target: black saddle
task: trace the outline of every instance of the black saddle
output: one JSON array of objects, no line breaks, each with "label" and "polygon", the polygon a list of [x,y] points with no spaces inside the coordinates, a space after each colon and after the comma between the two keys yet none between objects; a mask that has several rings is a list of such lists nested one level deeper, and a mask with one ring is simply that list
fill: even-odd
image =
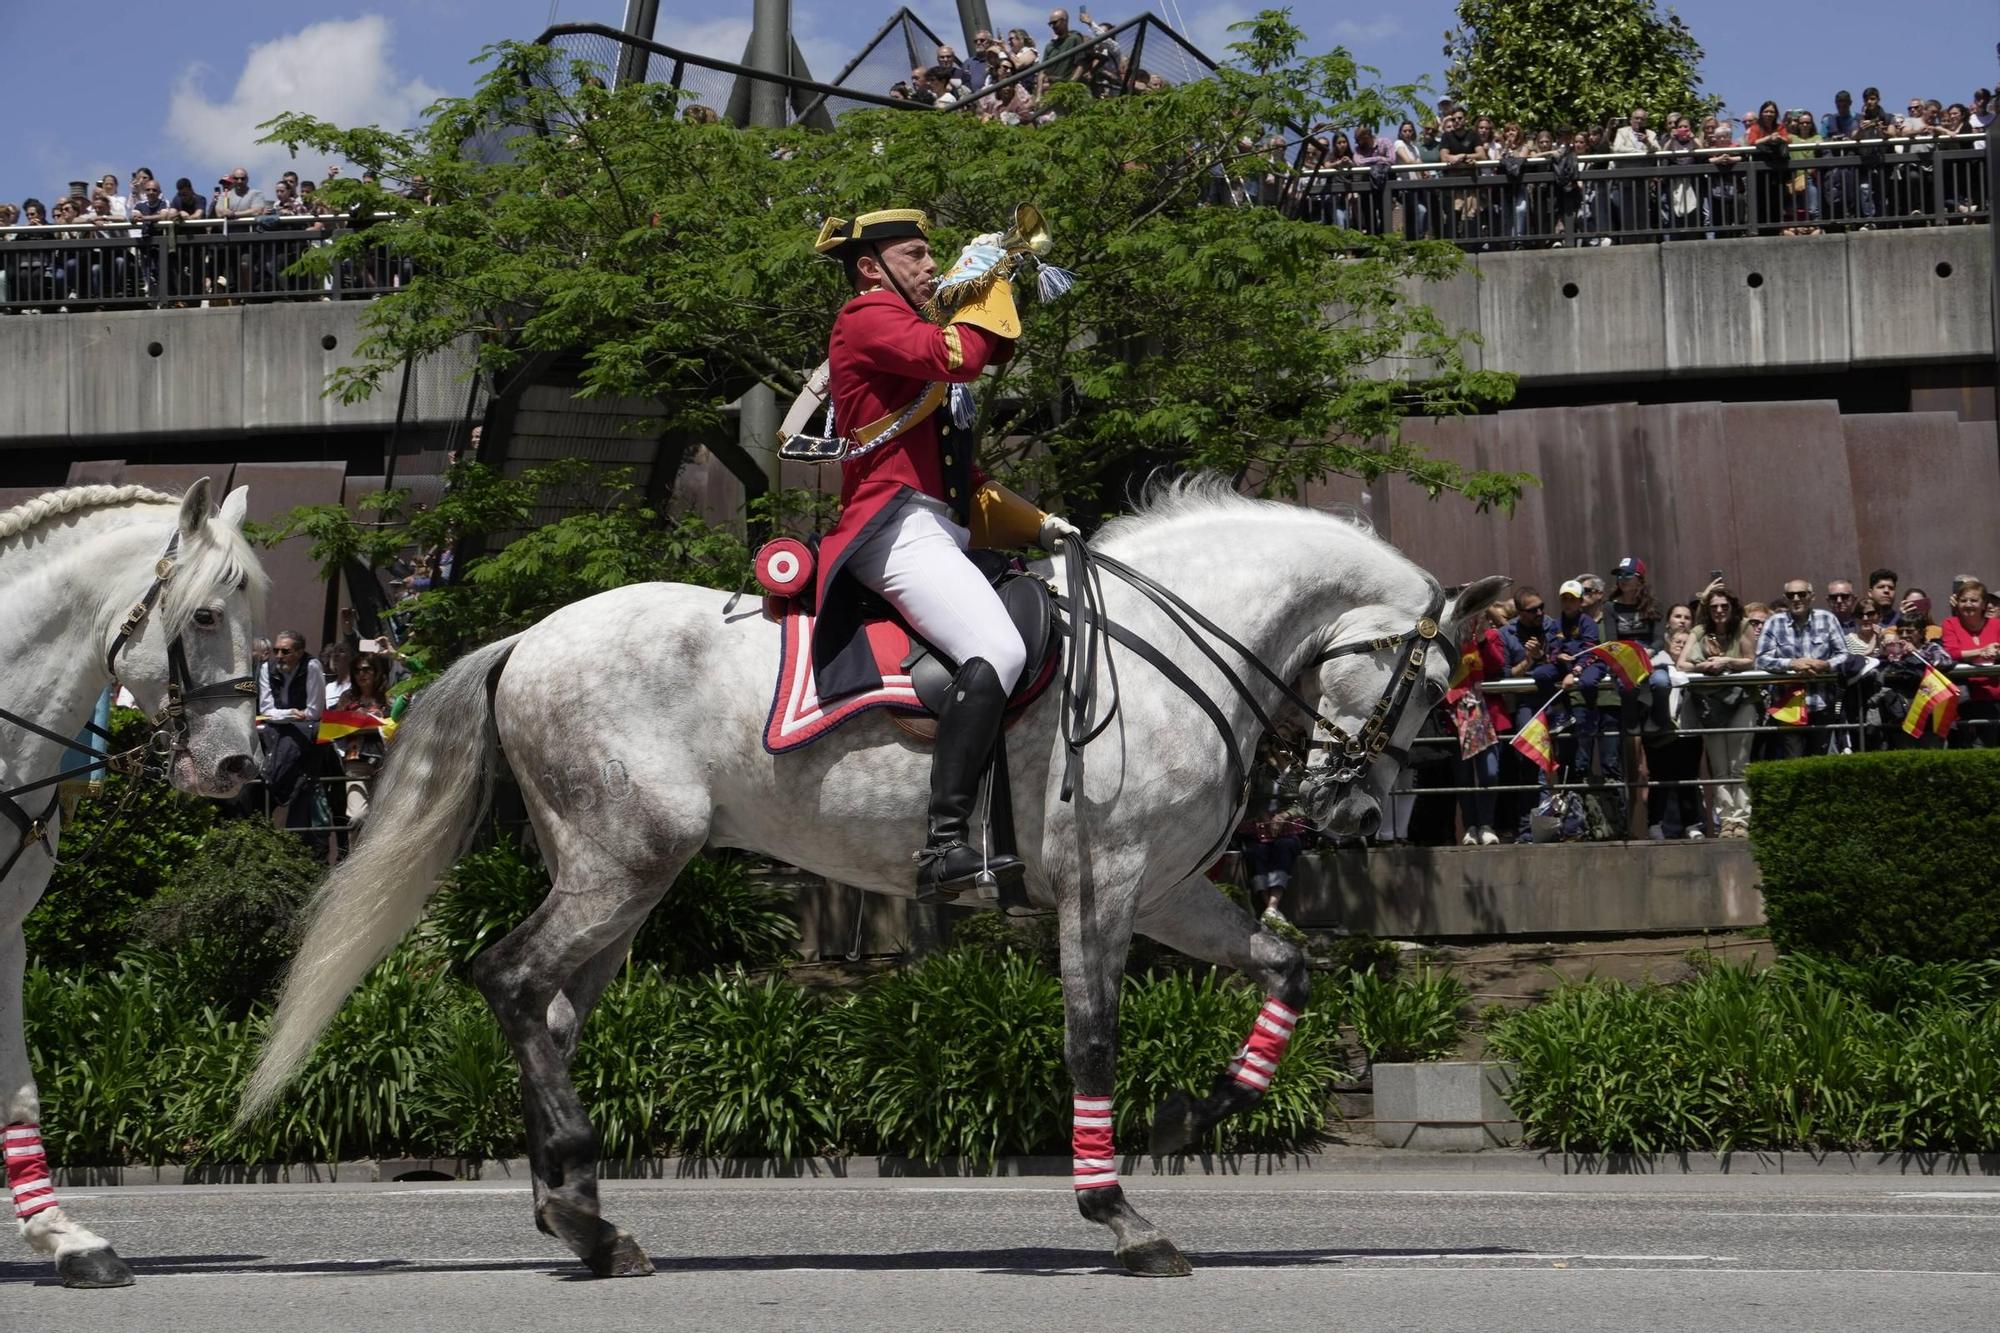
[{"label": "black saddle", "polygon": [[[1019,560],[1005,552],[979,549],[966,553],[996,590],[1024,644],[1027,664],[1009,699],[1010,710],[1025,706],[1045,688],[1052,674],[1046,667],[1056,643],[1053,590],[1046,581],[1027,572]],[[920,701],[933,716],[940,710],[959,665],[910,632],[912,648],[902,664]]]}]

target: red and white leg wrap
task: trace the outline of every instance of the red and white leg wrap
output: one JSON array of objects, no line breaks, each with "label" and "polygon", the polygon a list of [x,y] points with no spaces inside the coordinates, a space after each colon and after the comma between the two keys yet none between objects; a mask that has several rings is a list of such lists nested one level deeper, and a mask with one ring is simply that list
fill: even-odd
[{"label": "red and white leg wrap", "polygon": [[1073,1186],[1078,1191],[1115,1186],[1119,1184],[1113,1146],[1113,1124],[1112,1101],[1109,1097],[1097,1098],[1078,1096],[1073,1098]]},{"label": "red and white leg wrap", "polygon": [[1245,1043],[1227,1069],[1229,1076],[1243,1086],[1259,1093],[1267,1090],[1290,1043],[1299,1015],[1274,998],[1267,998]]},{"label": "red and white leg wrap", "polygon": [[38,1126],[32,1123],[19,1122],[7,1125],[0,1135],[0,1143],[4,1144],[5,1175],[12,1194],[16,1217],[23,1221],[57,1204]]}]

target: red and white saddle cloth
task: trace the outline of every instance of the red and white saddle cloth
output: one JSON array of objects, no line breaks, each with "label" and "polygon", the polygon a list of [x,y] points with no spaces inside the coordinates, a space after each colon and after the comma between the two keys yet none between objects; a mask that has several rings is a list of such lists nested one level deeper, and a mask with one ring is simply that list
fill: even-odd
[{"label": "red and white saddle cloth", "polygon": [[768,753],[782,753],[805,746],[859,713],[884,707],[919,714],[926,712],[903,665],[913,646],[905,628],[890,620],[872,620],[863,627],[882,678],[881,687],[847,696],[823,706],[816,692],[811,646],[815,617],[793,599],[778,602],[783,646],[773,701],[763,738]]}]

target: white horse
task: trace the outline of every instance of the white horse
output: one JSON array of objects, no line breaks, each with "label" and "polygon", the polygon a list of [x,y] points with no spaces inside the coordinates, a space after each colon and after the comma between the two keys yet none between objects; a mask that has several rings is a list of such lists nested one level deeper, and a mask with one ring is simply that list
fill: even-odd
[{"label": "white horse", "polygon": [[160,714],[174,784],[190,793],[219,798],[234,794],[255,773],[255,690],[249,675],[251,641],[265,578],[241,531],[248,491],[238,487],[212,518],[210,482],[203,478],[179,498],[136,486],[89,486],[49,493],[0,514],[0,711],[0,808],[0,953],[0,1124],[4,1124],[7,1177],[23,1236],[36,1251],[52,1256],[67,1286],[127,1286],[132,1273],[105,1240],[69,1218],[56,1200],[39,1136],[40,1104],[24,1038],[23,984],[26,956],[23,922],[53,874],[61,816],[50,780],[64,770],[67,738],[80,734],[102,692],[116,677],[147,710]]},{"label": "white horse", "polygon": [[[521,1065],[538,1223],[603,1276],[650,1273],[644,1252],[599,1213],[595,1133],[568,1075],[580,1025],[620,966],[641,922],[703,846],[746,848],[868,890],[907,897],[915,881],[909,850],[921,844],[930,757],[882,716],[862,716],[805,750],[772,757],[761,744],[781,640],[755,600],[695,587],[655,584],[618,589],[563,609],[527,632],[473,652],[429,687],[405,724],[355,852],[322,886],[244,1108],[247,1118],[279,1094],[354,986],[419,920],[440,876],[465,848],[490,794],[498,744],[521,787],[554,886],[537,910],[472,968]],[[1244,793],[1230,753],[1247,754],[1284,687],[1259,677],[1240,693],[1152,599],[1107,579],[1103,606],[1112,622],[1156,647],[1205,699],[1194,700],[1136,652],[1114,646],[1118,712],[1091,745],[1073,801],[1060,798],[1064,760],[1056,698],[1040,700],[1009,736],[1014,814],[1031,897],[1059,911],[1068,1062],[1075,1086],[1074,1183],[1082,1215],[1112,1229],[1119,1258],[1135,1273],[1187,1273],[1179,1250],[1127,1203],[1118,1183],[1110,1129],[1119,981],[1132,932],[1259,978],[1271,996],[1244,1048],[1207,1097],[1177,1096],[1155,1118],[1155,1151],[1178,1151],[1209,1125],[1259,1099],[1307,996],[1303,955],[1216,891],[1201,871],[1242,810]],[[1342,834],[1372,830],[1408,738],[1447,685],[1456,653],[1430,652],[1496,597],[1505,580],[1488,578],[1450,600],[1434,579],[1359,525],[1322,512],[1242,498],[1213,482],[1174,486],[1101,534],[1101,547],[1171,589],[1285,681],[1308,680],[1325,720],[1385,758],[1318,781],[1309,802],[1321,827]],[[1113,679],[1100,656],[1095,681],[1105,700]]]}]

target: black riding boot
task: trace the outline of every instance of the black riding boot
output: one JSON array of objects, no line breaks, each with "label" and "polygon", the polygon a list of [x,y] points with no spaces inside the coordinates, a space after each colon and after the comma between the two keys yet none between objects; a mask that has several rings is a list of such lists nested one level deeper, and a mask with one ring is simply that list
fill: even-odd
[{"label": "black riding boot", "polygon": [[993,668],[983,659],[973,658],[959,668],[939,717],[934,745],[927,843],[917,855],[917,902],[947,900],[972,887],[981,870],[991,870],[997,877],[1021,871],[1017,857],[988,857],[967,843],[969,823],[980,783],[1004,719],[1006,695]]}]

